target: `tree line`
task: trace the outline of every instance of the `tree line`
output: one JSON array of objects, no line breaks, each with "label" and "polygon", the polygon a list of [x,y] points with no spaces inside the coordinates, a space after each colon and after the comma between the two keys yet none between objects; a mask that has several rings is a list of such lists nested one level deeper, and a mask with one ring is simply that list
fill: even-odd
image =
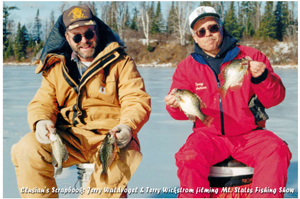
[{"label": "tree line", "polygon": [[[136,39],[145,39],[145,43],[149,48],[150,44],[150,39],[162,35],[181,45],[186,45],[192,42],[191,33],[188,26],[188,15],[198,6],[213,6],[219,14],[224,24],[224,28],[232,35],[238,39],[249,38],[283,41],[284,38],[297,38],[298,23],[297,17],[294,11],[295,2],[277,1],[278,2],[269,1],[265,2],[253,1],[232,2],[222,1],[216,1],[212,2],[208,1],[193,2],[185,1],[173,1],[169,3],[168,12],[162,13],[161,1],[147,1],[135,2],[123,1],[93,2],[79,1],[78,4],[86,4],[91,8],[92,12],[112,28],[113,31],[118,34],[121,39],[126,42],[129,38],[127,33],[135,33]],[[53,10],[47,21],[41,22],[38,9],[33,23],[23,24],[17,23],[9,17],[12,12],[18,12],[19,8],[15,6],[6,6],[4,2],[3,9],[3,56],[4,60],[11,60],[22,61],[27,58],[35,56],[42,48],[56,20]],[[61,14],[66,8],[66,3],[62,1],[61,8]]]}]

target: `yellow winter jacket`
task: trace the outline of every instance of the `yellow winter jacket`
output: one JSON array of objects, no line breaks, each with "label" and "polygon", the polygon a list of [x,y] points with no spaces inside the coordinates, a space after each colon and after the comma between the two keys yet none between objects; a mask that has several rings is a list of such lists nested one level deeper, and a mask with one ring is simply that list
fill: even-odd
[{"label": "yellow winter jacket", "polygon": [[99,134],[104,134],[109,130],[119,124],[125,124],[132,128],[134,138],[138,141],[136,135],[143,125],[148,121],[151,110],[150,96],[146,93],[143,79],[140,75],[132,58],[123,53],[123,47],[116,42],[112,42],[99,53],[90,66],[84,73],[78,84],[69,74],[69,70],[66,64],[66,58],[62,55],[51,53],[46,56],[44,62],[40,62],[36,69],[36,73],[42,72],[43,77],[41,85],[33,99],[28,106],[28,121],[32,131],[35,131],[35,124],[40,120],[51,120],[54,124],[67,127],[75,126],[89,130],[96,130]]}]

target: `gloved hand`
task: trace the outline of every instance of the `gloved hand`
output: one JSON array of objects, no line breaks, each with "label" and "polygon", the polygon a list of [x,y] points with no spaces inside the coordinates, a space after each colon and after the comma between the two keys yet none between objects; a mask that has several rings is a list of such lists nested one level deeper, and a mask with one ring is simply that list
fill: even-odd
[{"label": "gloved hand", "polygon": [[120,124],[116,126],[110,131],[116,133],[117,140],[116,141],[119,148],[123,148],[131,141],[132,135],[132,131],[130,127],[124,124]]},{"label": "gloved hand", "polygon": [[49,135],[51,135],[47,133],[53,132],[55,129],[53,122],[50,120],[41,120],[37,122],[36,127],[36,131],[35,133],[37,141],[43,144],[50,144],[50,140],[48,136]]}]

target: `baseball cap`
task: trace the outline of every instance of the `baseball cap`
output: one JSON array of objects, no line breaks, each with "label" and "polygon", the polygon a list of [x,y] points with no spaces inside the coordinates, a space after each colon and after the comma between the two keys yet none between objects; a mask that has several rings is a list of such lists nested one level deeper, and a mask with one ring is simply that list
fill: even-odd
[{"label": "baseball cap", "polygon": [[65,27],[66,25],[67,30],[71,30],[79,27],[82,26],[96,25],[96,22],[93,20],[94,16],[88,6],[84,5],[79,5],[81,6],[73,6],[68,9],[69,10],[64,11],[63,16],[63,20]]},{"label": "baseball cap", "polygon": [[189,24],[191,29],[193,29],[193,27],[197,21],[205,17],[210,16],[214,17],[219,19],[221,17],[217,13],[213,7],[207,6],[199,6],[201,7],[197,7],[189,16]]}]

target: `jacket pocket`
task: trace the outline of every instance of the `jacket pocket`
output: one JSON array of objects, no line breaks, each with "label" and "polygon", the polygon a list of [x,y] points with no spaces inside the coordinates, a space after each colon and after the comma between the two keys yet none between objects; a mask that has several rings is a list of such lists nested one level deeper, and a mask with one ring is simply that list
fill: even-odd
[{"label": "jacket pocket", "polygon": [[100,99],[113,104],[115,101],[117,94],[117,88],[116,90],[117,84],[116,79],[114,75],[109,76],[106,78],[106,82],[103,81],[103,77],[101,74],[96,76],[87,83],[87,97],[90,98]]}]

